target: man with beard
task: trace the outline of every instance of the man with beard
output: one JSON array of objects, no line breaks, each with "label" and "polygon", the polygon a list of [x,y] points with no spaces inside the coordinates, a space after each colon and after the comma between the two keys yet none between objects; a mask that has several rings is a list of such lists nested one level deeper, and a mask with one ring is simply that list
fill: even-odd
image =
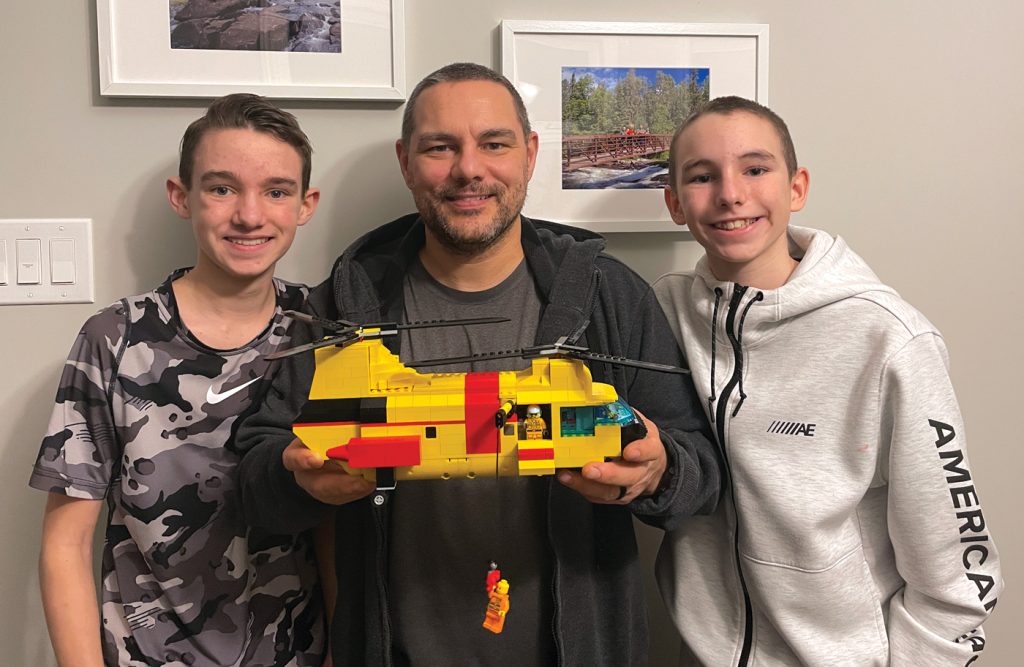
[{"label": "man with beard", "polygon": [[[290,424],[305,402],[314,369],[311,353],[282,362],[263,410],[243,425],[237,439],[246,451],[240,476],[248,519],[257,525],[295,531],[319,521],[336,505],[335,559],[339,593],[331,633],[334,665],[387,664],[647,665],[647,627],[632,516],[668,529],[693,512],[709,512],[718,500],[720,463],[688,378],[594,363],[593,379],[613,384],[621,397],[648,416],[648,436],[625,447],[622,460],[590,463],[579,472],[559,471],[558,476],[401,483],[382,507],[367,499],[373,485],[324,463],[291,435]],[[409,98],[395,152],[418,211],[380,227],[355,242],[336,262],[332,277],[310,295],[316,316],[360,322],[503,316],[512,322],[448,330],[404,332],[386,343],[406,361],[525,347],[567,335],[598,352],[678,365],[683,363],[663,314],[641,278],[604,252],[602,237],[583,230],[525,218],[520,214],[539,147],[520,96],[506,79],[486,67],[463,63],[446,66],[421,81]],[[511,606],[501,635],[481,628],[487,601],[482,591],[489,561],[496,561],[510,585]],[[441,370],[505,371],[517,364],[504,360],[452,366]]]}]

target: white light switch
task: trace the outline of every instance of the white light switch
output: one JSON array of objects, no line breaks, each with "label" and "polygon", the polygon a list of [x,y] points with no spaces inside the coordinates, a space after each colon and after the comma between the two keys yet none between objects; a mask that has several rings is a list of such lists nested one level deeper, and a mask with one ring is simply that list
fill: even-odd
[{"label": "white light switch", "polygon": [[50,239],[50,260],[51,284],[73,284],[75,280],[75,248],[74,239]]},{"label": "white light switch", "polygon": [[40,268],[41,248],[39,239],[16,239],[17,284],[40,284]]},{"label": "white light switch", "polygon": [[0,305],[94,303],[91,219],[87,219],[0,219]]}]

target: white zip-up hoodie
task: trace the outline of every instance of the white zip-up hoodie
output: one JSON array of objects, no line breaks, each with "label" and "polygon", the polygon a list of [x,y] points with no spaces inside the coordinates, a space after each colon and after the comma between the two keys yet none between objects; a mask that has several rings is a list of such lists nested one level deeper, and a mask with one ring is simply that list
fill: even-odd
[{"label": "white zip-up hoodie", "polygon": [[779,665],[966,665],[978,656],[986,644],[981,627],[1003,587],[997,554],[984,521],[966,457],[964,427],[948,374],[947,350],[937,329],[877,278],[843,240],[815,230],[790,226],[790,248],[800,264],[785,286],[763,291],[715,280],[704,257],[693,272],[664,275],[654,286],[683,349],[723,451],[731,479],[715,514],[686,520],[682,528],[665,536],[657,562],[658,583],[684,641],[681,664],[774,666]]}]

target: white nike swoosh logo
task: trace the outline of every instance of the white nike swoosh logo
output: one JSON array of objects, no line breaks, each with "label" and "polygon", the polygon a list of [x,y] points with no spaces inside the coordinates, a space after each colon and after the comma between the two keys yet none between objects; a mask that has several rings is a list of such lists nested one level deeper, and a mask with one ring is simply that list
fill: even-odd
[{"label": "white nike swoosh logo", "polygon": [[223,393],[215,393],[212,386],[208,388],[206,399],[208,403],[215,404],[219,403],[237,393],[246,387],[260,379],[259,376],[245,383]]}]

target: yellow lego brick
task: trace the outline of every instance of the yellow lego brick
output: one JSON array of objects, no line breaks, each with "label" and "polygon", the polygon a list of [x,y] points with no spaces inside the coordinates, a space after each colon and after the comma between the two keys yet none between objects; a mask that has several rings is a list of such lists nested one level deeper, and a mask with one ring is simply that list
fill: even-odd
[{"label": "yellow lego brick", "polygon": [[437,427],[438,438],[441,442],[440,451],[444,456],[455,457],[466,456],[465,425],[441,425]]},{"label": "yellow lego brick", "polygon": [[519,461],[519,475],[550,475],[555,473],[555,467],[551,461]]}]

